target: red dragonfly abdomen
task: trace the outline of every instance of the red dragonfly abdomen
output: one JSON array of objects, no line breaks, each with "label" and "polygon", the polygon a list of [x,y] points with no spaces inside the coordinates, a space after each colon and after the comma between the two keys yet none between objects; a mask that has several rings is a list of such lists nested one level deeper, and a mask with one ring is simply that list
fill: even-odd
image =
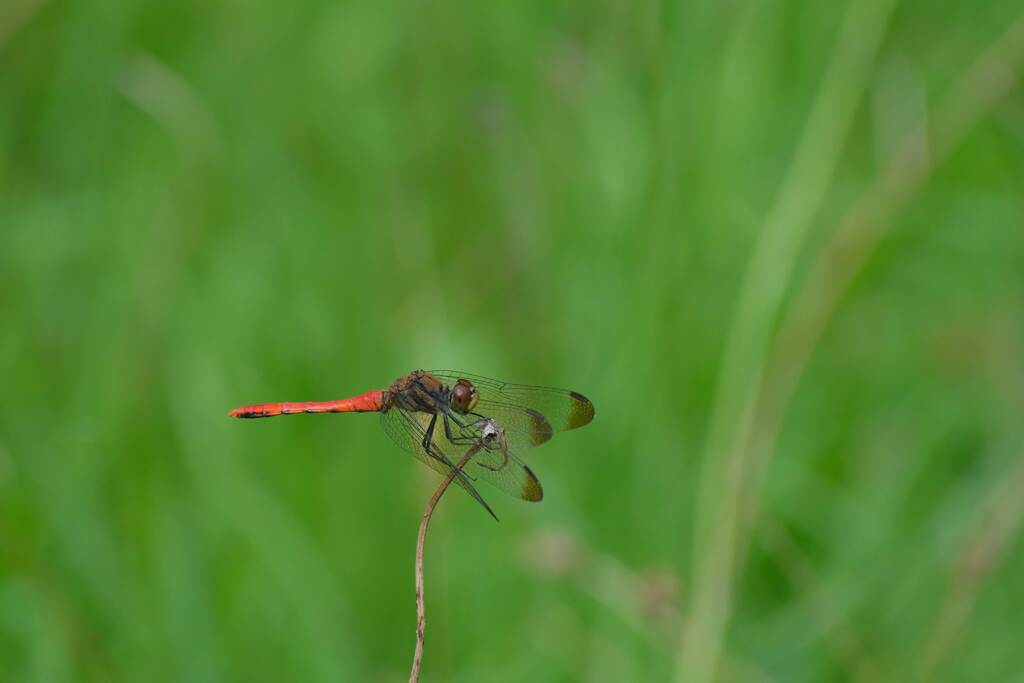
[{"label": "red dragonfly abdomen", "polygon": [[239,418],[258,418],[303,413],[377,412],[382,409],[384,401],[384,392],[380,390],[374,390],[358,396],[339,400],[316,402],[287,402],[249,405],[231,411],[228,416]]}]

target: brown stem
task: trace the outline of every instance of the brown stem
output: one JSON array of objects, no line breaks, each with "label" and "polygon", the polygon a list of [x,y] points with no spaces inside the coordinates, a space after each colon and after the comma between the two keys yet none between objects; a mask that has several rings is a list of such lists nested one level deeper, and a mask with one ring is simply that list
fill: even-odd
[{"label": "brown stem", "polygon": [[447,475],[435,491],[425,509],[419,529],[415,559],[415,590],[417,610],[416,643],[409,683],[418,683],[421,669],[425,634],[424,568],[424,550],[426,534],[433,512],[441,497],[457,474],[480,449],[483,445],[479,443],[469,449],[458,463]]}]

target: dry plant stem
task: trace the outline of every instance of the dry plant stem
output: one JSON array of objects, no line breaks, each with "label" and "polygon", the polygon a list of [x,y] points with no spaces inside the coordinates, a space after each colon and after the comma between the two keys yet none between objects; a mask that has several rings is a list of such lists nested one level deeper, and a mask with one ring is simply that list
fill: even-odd
[{"label": "dry plant stem", "polygon": [[417,610],[416,643],[409,681],[415,683],[419,680],[421,670],[425,635],[424,567],[424,551],[426,534],[434,510],[440,499],[457,474],[482,447],[478,444],[468,450],[455,467],[447,475],[435,491],[425,509],[419,529],[415,558],[415,591]]}]

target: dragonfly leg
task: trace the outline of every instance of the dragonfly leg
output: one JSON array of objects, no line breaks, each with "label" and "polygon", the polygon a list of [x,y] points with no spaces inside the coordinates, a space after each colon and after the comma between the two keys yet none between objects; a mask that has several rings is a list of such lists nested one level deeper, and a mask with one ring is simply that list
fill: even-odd
[{"label": "dragonfly leg", "polygon": [[[449,421],[449,418],[461,428],[468,429],[480,426],[489,422],[486,417],[464,425],[460,420],[453,415],[442,414],[446,436],[449,441],[455,445],[478,444],[484,447],[488,452],[493,451],[493,444],[489,445],[484,439],[477,437],[466,437],[453,435]],[[508,465],[509,455],[507,445],[502,437],[500,444],[503,456],[503,460],[500,465],[492,466],[482,461],[477,461],[476,464],[492,471],[499,471]]]},{"label": "dragonfly leg", "polygon": [[503,455],[503,460],[500,465],[492,466],[484,462],[477,462],[478,465],[492,471],[499,471],[503,469],[507,466],[509,459],[509,455],[507,445],[502,444],[501,450]]},{"label": "dragonfly leg", "polygon": [[[467,413],[471,415],[481,418],[464,424],[453,412],[448,412],[444,414],[445,420],[446,436],[453,443],[457,443],[453,438],[450,427],[448,423],[449,419],[462,429],[472,429],[487,424],[490,420],[476,413]],[[475,437],[453,437],[461,443],[473,443],[479,439]]]},{"label": "dragonfly leg", "polygon": [[[470,436],[457,436],[453,434],[449,420],[455,422],[457,426],[464,429],[468,427],[452,415],[445,413],[442,416],[445,431],[445,435],[449,442],[455,445],[473,445],[481,440]],[[471,427],[472,425],[467,425]]]},{"label": "dragonfly leg", "polygon": [[[422,445],[428,457],[438,461],[454,472],[453,478],[457,480],[462,487],[497,521],[498,519],[494,512],[472,484],[469,476],[464,469],[464,465],[455,465],[432,443],[433,433],[437,419],[437,415],[435,412],[424,435]],[[446,430],[450,433],[447,422],[445,422]],[[481,441],[479,447],[483,446]]]},{"label": "dragonfly leg", "polygon": [[[434,431],[437,419],[437,414],[435,413],[432,417],[427,429],[426,430],[423,438],[422,445],[425,451],[429,454],[431,454],[431,448],[433,436],[433,431]],[[447,428],[447,422],[446,424],[446,430]]]}]

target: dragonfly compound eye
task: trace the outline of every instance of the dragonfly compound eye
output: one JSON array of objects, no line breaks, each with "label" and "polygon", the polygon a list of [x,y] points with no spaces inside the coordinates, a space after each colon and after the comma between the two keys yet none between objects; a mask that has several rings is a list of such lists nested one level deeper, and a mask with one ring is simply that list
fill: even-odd
[{"label": "dragonfly compound eye", "polygon": [[479,398],[478,392],[471,382],[465,379],[459,379],[452,388],[451,401],[452,406],[458,413],[467,413],[473,410]]}]

